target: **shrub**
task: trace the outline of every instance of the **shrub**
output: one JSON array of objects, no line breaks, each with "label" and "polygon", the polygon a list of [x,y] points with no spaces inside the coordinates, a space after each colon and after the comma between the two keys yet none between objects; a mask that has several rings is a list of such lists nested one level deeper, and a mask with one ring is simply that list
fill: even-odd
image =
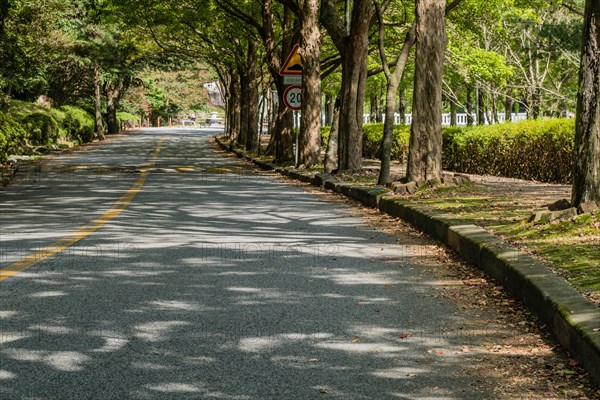
[{"label": "shrub", "polygon": [[13,119],[10,115],[0,112],[0,162],[5,162],[10,154],[17,154],[21,153],[24,146],[25,138],[27,136],[26,132],[20,124]]},{"label": "shrub", "polygon": [[21,121],[30,114],[37,113],[49,114],[50,109],[35,103],[28,102],[16,100],[11,100],[9,103],[9,114],[17,121]]},{"label": "shrub", "polygon": [[32,144],[44,146],[51,144],[57,140],[59,131],[57,122],[51,115],[36,112],[25,117],[22,121],[22,125],[29,134],[29,137]]},{"label": "shrub", "polygon": [[62,123],[71,139],[77,140],[80,143],[84,143],[91,142],[94,138],[95,131],[94,128],[95,123],[93,117],[83,109],[71,106],[63,106],[60,110],[66,115]]},{"label": "shrub", "polygon": [[545,120],[532,120],[486,126],[444,129],[443,167],[447,169],[465,173],[484,174],[558,183],[570,183],[572,174],[575,125],[574,119],[547,119]]},{"label": "shrub", "polygon": [[119,123],[128,121],[139,122],[141,119],[141,117],[137,115],[126,112],[117,112],[117,119]]},{"label": "shrub", "polygon": [[15,100],[10,100],[9,114],[26,130],[28,141],[34,145],[48,145],[54,142],[60,136],[66,136],[66,131],[60,127],[65,117],[65,113],[55,109],[48,108],[38,104]]}]

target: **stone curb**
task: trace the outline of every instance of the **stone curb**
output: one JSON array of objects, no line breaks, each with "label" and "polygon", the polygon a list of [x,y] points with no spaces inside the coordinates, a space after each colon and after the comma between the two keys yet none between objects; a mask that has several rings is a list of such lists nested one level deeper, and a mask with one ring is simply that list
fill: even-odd
[{"label": "stone curb", "polygon": [[[520,301],[545,324],[550,328],[554,335],[577,361],[586,369],[592,382],[600,387],[600,309],[585,298],[565,281],[529,255],[507,244],[500,238],[475,225],[454,225],[451,215],[442,214],[391,195],[390,191],[382,187],[363,187],[346,184],[327,174],[312,174],[276,167],[272,164],[245,157],[263,169],[274,170],[288,176],[347,196],[359,201],[363,204],[404,220],[451,247],[465,259],[478,267],[505,287],[513,297]],[[223,149],[231,151],[230,147],[216,138],[217,142]],[[237,150],[238,157],[244,157],[245,152]]]}]

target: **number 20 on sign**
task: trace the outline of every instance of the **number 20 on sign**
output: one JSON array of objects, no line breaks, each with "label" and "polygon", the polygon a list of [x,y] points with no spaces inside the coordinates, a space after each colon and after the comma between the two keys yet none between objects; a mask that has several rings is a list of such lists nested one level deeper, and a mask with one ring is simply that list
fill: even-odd
[{"label": "number 20 on sign", "polygon": [[284,102],[287,107],[292,110],[300,110],[302,103],[302,87],[299,85],[292,85],[287,88],[284,92]]}]

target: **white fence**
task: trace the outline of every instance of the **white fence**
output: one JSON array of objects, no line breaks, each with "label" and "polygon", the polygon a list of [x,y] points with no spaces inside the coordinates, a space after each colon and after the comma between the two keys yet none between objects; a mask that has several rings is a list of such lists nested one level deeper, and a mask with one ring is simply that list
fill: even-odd
[{"label": "white fence", "polygon": [[[466,126],[468,119],[468,114],[464,113],[456,114],[456,124],[459,126]],[[525,120],[527,117],[527,113],[512,113],[511,121],[516,122],[521,120]],[[442,119],[442,126],[449,126],[451,123],[451,113],[445,113],[441,115]],[[405,114],[405,124],[409,126],[412,122],[412,114]],[[372,122],[370,114],[363,114],[363,122],[366,123]],[[498,116],[499,123],[505,122],[505,113],[499,113]],[[395,113],[395,124],[401,124],[400,113]],[[493,121],[493,118],[491,114],[488,114],[485,120],[484,124],[488,124],[488,121]],[[473,124],[477,124],[475,115],[473,115]],[[381,121],[385,120],[385,114],[381,114]]]},{"label": "white fence", "polygon": [[[468,121],[468,114],[464,113],[456,113],[456,126],[466,126]],[[515,122],[527,119],[527,113],[512,113],[510,121]],[[451,113],[444,113],[441,115],[442,119],[442,126],[451,126]],[[371,114],[363,114],[363,123],[376,122],[371,120]],[[412,122],[412,114],[405,114],[405,125],[410,125]],[[297,111],[294,115],[296,119],[296,126],[300,126],[300,120],[301,114]],[[505,113],[498,113],[499,124],[505,122]],[[488,114],[483,124],[488,125],[489,121],[493,121],[492,115]],[[399,113],[395,113],[395,124],[400,124],[401,122]],[[321,121],[324,126],[325,124],[325,113],[321,113]],[[473,125],[477,125],[477,117],[473,113]],[[381,121],[385,120],[385,114],[381,114]]]}]

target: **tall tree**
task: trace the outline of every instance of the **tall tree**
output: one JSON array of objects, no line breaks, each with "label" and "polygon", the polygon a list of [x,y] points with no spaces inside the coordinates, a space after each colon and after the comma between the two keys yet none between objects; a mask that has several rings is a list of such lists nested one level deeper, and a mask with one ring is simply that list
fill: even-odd
[{"label": "tall tree", "polygon": [[368,35],[373,9],[369,0],[355,0],[352,8],[350,28],[345,37],[343,53],[341,101],[339,131],[338,169],[343,170],[358,171],[362,170],[362,129],[364,105],[364,95],[367,78],[367,60],[369,41]]},{"label": "tall tree", "polygon": [[299,165],[307,168],[320,162],[321,94],[320,50],[321,36],[318,23],[319,0],[299,0],[299,10],[301,26],[301,37],[302,43],[301,54],[303,62],[302,100],[301,121],[301,134],[299,150]]},{"label": "tall tree", "polygon": [[278,101],[278,105],[275,111],[275,122],[271,134],[271,149],[275,160],[279,162],[285,162],[293,160],[294,157],[292,144],[293,116],[291,111],[285,105],[283,99],[283,94],[284,90],[283,79],[279,74],[282,60],[291,51],[292,45],[292,31],[293,25],[292,16],[292,12],[288,4],[284,3],[283,8],[281,22],[281,44],[279,49],[277,44],[279,41],[275,39],[274,8],[272,0],[262,0],[262,23],[260,31],[263,42],[266,52],[266,61],[274,83],[277,90]]},{"label": "tall tree", "polygon": [[406,34],[405,40],[402,48],[395,60],[395,68],[393,72],[390,69],[385,51],[384,42],[384,24],[382,8],[378,1],[374,0],[379,29],[379,51],[383,69],[387,82],[386,95],[384,129],[382,143],[382,148],[380,157],[381,165],[378,180],[378,185],[385,185],[390,179],[390,172],[391,154],[393,135],[393,127],[395,120],[395,113],[398,88],[401,81],[410,52],[415,40],[415,31],[416,27],[413,23]]},{"label": "tall tree", "polygon": [[338,2],[333,0],[321,0],[320,22],[325,28],[339,53],[342,60],[342,81],[340,93],[339,137],[338,170],[344,170],[357,171],[362,169],[362,129],[364,105],[364,97],[368,71],[367,66],[367,59],[369,43],[369,29],[371,25],[373,13],[372,0],[354,0],[351,9],[346,9],[346,25],[339,15],[338,8]]},{"label": "tall tree", "polygon": [[442,139],[441,124],[443,64],[447,40],[444,17],[446,0],[417,0],[415,5],[416,25],[416,40],[415,73],[413,100],[413,119],[411,129],[407,170],[407,178],[412,181],[422,181],[441,177],[442,169]]},{"label": "tall tree", "polygon": [[579,206],[582,202],[595,201],[600,204],[600,0],[587,0],[585,7],[583,37],[583,44],[579,77],[579,86],[577,106],[575,143],[575,161],[572,194],[572,206]]}]

